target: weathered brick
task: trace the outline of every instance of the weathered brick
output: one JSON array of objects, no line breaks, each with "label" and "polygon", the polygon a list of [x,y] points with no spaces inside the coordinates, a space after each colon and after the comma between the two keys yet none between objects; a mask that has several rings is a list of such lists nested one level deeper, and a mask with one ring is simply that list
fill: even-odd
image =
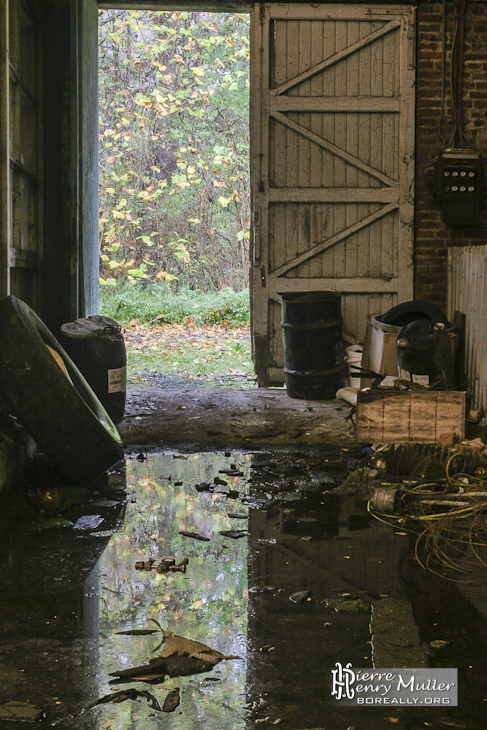
[{"label": "weathered brick", "polygon": [[[441,219],[441,207],[425,184],[424,173],[444,144],[438,134],[438,127],[441,104],[443,40],[443,3],[432,3],[426,2],[419,5],[417,13],[418,30],[417,39],[417,89],[415,242],[415,295],[428,299],[444,307],[446,299],[446,283],[447,251],[450,246],[478,244],[487,240],[487,211],[483,211],[478,225],[472,228],[454,229],[446,226]],[[463,110],[464,126],[473,144],[477,143],[487,153],[487,134],[483,135],[482,130],[486,128],[487,112],[487,60],[485,52],[487,45],[487,2],[467,4],[465,31],[465,61],[463,77]],[[453,21],[453,5],[449,2],[446,7],[446,56],[442,132],[448,141],[452,130],[452,110],[449,79]]]}]

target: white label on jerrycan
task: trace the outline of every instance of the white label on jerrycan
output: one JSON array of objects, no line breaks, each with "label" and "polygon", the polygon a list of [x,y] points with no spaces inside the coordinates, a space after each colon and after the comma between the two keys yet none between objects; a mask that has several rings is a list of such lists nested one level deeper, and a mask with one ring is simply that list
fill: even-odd
[{"label": "white label on jerrycan", "polygon": [[425,386],[429,386],[430,382],[430,376],[426,375],[412,374],[412,379],[413,383],[414,383]]},{"label": "white label on jerrycan", "polygon": [[108,393],[126,392],[126,367],[108,370]]}]

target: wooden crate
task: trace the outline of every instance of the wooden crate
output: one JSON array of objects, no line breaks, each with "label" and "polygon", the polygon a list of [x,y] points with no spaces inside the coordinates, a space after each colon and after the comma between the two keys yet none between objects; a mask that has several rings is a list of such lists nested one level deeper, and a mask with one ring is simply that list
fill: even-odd
[{"label": "wooden crate", "polygon": [[446,445],[465,439],[465,393],[453,391],[402,391],[392,388],[358,392],[357,403],[356,439],[361,442],[402,443],[442,443]]}]

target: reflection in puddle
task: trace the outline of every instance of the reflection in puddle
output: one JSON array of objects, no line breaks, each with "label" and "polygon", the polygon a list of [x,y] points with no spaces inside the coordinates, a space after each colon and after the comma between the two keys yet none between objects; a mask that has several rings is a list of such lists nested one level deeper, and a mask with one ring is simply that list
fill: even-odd
[{"label": "reflection in puddle", "polygon": [[[220,469],[229,469],[230,459],[222,455],[176,454],[148,455],[146,462],[129,461],[127,468],[127,486],[135,501],[128,505],[123,529],[112,538],[99,563],[101,592],[100,629],[106,638],[100,651],[100,666],[107,672],[147,663],[161,642],[161,635],[139,636],[117,636],[114,632],[129,629],[155,628],[154,620],[177,635],[202,642],[226,655],[236,655],[241,659],[221,662],[210,673],[175,678],[164,683],[168,687],[181,687],[181,704],[174,714],[164,717],[164,727],[193,728],[197,717],[205,728],[225,729],[238,726],[245,702],[247,626],[247,538],[233,539],[219,535],[219,531],[232,529],[243,521],[228,517],[228,513],[236,513],[237,502],[224,494],[196,491],[194,487],[204,482],[213,485],[215,476],[229,484],[215,486],[215,490],[246,492],[247,484],[244,478],[218,474]],[[135,570],[135,562],[154,558],[158,564],[164,556],[174,557],[177,564],[185,557],[189,561],[186,574]],[[136,706],[126,723],[119,726],[130,728],[135,714],[142,729],[145,721],[152,726],[154,714],[148,707]],[[96,710],[113,720],[119,716],[119,705]],[[209,543],[180,535],[181,530],[212,538]],[[250,456],[238,455],[239,465],[248,476]],[[99,695],[109,692],[110,688],[100,675]],[[151,691],[163,701],[168,692],[155,686]],[[238,503],[238,512],[243,514],[248,510]]]},{"label": "reflection in puddle", "polygon": [[[79,526],[38,531],[25,525],[7,538],[0,554],[0,702],[29,701],[45,710],[48,721],[61,728],[132,730],[157,727],[185,729],[231,730],[276,726],[288,730],[394,727],[414,730],[428,726],[484,729],[483,707],[487,675],[484,574],[482,567],[460,584],[424,572],[413,558],[413,539],[368,516],[365,496],[330,496],[327,491],[341,482],[348,457],[302,457],[286,453],[181,454],[170,452],[127,460],[127,501],[122,510],[121,493],[109,492],[63,515]],[[458,666],[461,705],[458,709],[344,708],[330,703],[331,671],[337,662],[357,667]],[[210,672],[168,679],[163,684],[115,683],[111,674],[147,663],[161,651],[160,627],[238,659],[219,662]],[[134,695],[119,704],[102,704],[86,709],[100,698],[129,688],[150,692],[162,705],[171,690],[180,689],[180,704],[170,713],[159,712],[147,697]],[[164,558],[188,560],[187,571],[156,571]],[[249,533],[235,539],[220,533],[227,531]],[[157,633],[117,633],[154,629]],[[185,536],[184,532],[198,535],[207,541]]]}]

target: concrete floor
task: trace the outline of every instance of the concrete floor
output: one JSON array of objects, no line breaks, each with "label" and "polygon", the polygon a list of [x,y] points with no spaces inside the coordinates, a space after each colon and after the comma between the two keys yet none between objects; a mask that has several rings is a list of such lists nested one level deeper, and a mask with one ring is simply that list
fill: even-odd
[{"label": "concrete floor", "polygon": [[283,388],[258,389],[254,388],[209,387],[189,381],[187,383],[158,388],[130,389],[128,393],[124,421],[117,427],[125,444],[134,445],[175,443],[216,444],[249,446],[262,445],[317,445],[323,443],[344,446],[355,444],[350,418],[350,406],[338,400],[326,401],[313,401],[290,399]]}]

